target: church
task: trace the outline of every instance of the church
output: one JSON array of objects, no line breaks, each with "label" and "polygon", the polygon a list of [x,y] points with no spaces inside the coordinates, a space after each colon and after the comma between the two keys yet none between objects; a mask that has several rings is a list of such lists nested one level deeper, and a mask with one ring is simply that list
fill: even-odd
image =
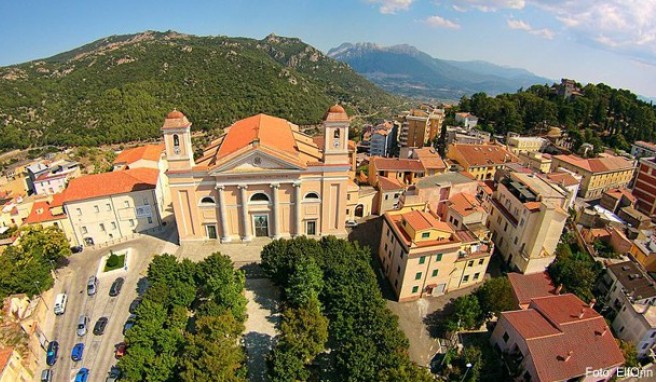
[{"label": "church", "polygon": [[249,242],[255,237],[286,238],[299,236],[344,235],[350,186],[354,185],[352,180],[354,160],[348,141],[349,117],[342,106],[334,105],[324,114],[324,137],[311,137],[302,133],[298,126],[286,120],[264,114],[255,115],[238,121],[225,129],[225,133],[205,148],[202,157],[195,160],[191,140],[191,123],[182,112],[175,110],[168,114],[162,127],[168,164],[168,174],[171,198],[181,243],[194,241],[219,240],[223,243],[234,241]]}]

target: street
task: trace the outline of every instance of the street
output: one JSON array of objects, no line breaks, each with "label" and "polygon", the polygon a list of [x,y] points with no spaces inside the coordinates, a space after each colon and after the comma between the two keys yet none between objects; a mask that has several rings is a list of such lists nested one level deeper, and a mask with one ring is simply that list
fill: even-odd
[{"label": "street", "polygon": [[[57,271],[58,276],[54,288],[54,296],[59,293],[68,293],[68,301],[65,314],[56,317],[50,308],[44,326],[47,339],[51,341],[55,340],[59,342],[59,351],[56,364],[52,367],[55,382],[68,382],[73,380],[78,370],[83,367],[89,368],[89,381],[104,381],[111,367],[117,363],[114,357],[115,345],[123,341],[122,328],[129,315],[128,309],[131,302],[144,291],[144,280],[148,265],[155,255],[167,252],[174,254],[179,246],[173,244],[177,234],[174,224],[157,236],[144,236],[110,247],[99,249],[86,249],[82,252],[71,256],[68,265]],[[116,252],[130,248],[130,254],[127,260],[128,270],[120,269],[105,273],[98,269],[102,257],[109,254],[110,249]],[[124,277],[125,281],[121,293],[115,297],[109,297],[109,290],[113,281],[119,277]],[[87,279],[92,275],[97,275],[99,283],[97,293],[93,296],[88,296],[86,290]],[[86,336],[77,337],[76,331],[79,318],[84,313],[89,319]],[[71,352],[74,345],[81,342],[85,345],[82,361],[75,362],[71,360]],[[93,328],[99,318],[105,316],[109,319],[103,335],[97,336],[93,334]],[[45,359],[45,351],[39,361],[40,367],[35,378],[40,378],[40,371],[46,368]],[[54,304],[54,300],[46,302],[51,309]]]}]

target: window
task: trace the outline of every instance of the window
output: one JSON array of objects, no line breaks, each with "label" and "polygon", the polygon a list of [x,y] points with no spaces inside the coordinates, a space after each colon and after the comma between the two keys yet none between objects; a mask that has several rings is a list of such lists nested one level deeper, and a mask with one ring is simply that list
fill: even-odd
[{"label": "window", "polygon": [[430,232],[426,232],[422,233],[422,238],[429,238],[430,236]]},{"label": "window", "polygon": [[520,221],[519,225],[522,226],[524,225],[524,221],[523,217]]},{"label": "window", "polygon": [[415,276],[415,280],[420,280],[422,276],[422,272],[417,272]]},{"label": "window", "polygon": [[397,266],[397,274],[401,273],[400,272],[400,266]]},{"label": "window", "polygon": [[152,217],[148,217],[147,219],[149,224],[152,224],[153,222]]},{"label": "window", "polygon": [[622,333],[625,328],[623,325],[619,330],[619,331],[617,332]]},{"label": "window", "polygon": [[351,195],[349,194],[347,194],[347,201],[350,201],[351,199]]},{"label": "window", "polygon": [[[308,192],[304,197],[305,200],[308,200],[319,201],[319,197],[318,193],[314,192]],[[351,195],[347,195],[347,200],[348,198]]]},{"label": "window", "polygon": [[385,196],[385,200],[388,200],[389,195],[386,194]]},{"label": "window", "polygon": [[474,263],[474,262],[475,261],[471,260],[469,261],[467,266],[470,267],[472,267]]},{"label": "window", "polygon": [[350,215],[350,209],[347,209],[346,211],[346,215]]},{"label": "window", "polygon": [[502,221],[501,216],[500,214],[497,218],[497,224],[501,224],[501,219]]},{"label": "window", "polygon": [[134,227],[135,225],[134,219],[130,219],[129,222],[130,227]]},{"label": "window", "polygon": [[316,220],[311,220],[306,222],[306,234],[309,235],[316,235],[316,227],[317,223]]},{"label": "window", "polygon": [[385,251],[389,250],[388,249],[388,245],[386,242],[384,246]]},{"label": "window", "polygon": [[88,231],[86,226],[82,226],[81,229],[82,234],[87,234],[88,232]]},{"label": "window", "polygon": [[478,264],[478,265],[482,265],[484,263],[484,259],[479,259]]},{"label": "window", "polygon": [[508,227],[508,223],[506,221],[504,228],[504,232],[506,232]]},{"label": "window", "polygon": [[436,277],[438,275],[438,271],[440,270],[436,269],[432,271],[432,277]]},{"label": "window", "polygon": [[509,339],[509,336],[507,332],[504,332],[503,336],[502,337],[504,341],[504,343],[507,343]]},{"label": "window", "polygon": [[465,275],[463,278],[463,282],[465,282],[465,283],[469,281],[469,275]]},{"label": "window", "polygon": [[111,211],[112,210],[111,205],[112,204],[107,203],[106,205],[106,209],[107,211]]},{"label": "window", "polygon": [[215,200],[211,197],[209,196],[207,196],[202,198],[200,203],[206,205],[213,205],[215,204]]},{"label": "window", "polygon": [[253,194],[250,199],[250,202],[260,202],[260,203],[264,202],[268,203],[269,202],[269,198],[266,194],[261,192],[256,192],[258,193]]},{"label": "window", "polygon": [[475,273],[473,279],[474,280],[478,280],[480,275],[480,273]]},{"label": "window", "polygon": [[645,343],[644,345],[643,343],[642,350],[645,350],[649,345],[649,343]]},{"label": "window", "polygon": [[418,288],[420,287],[417,286],[413,286],[412,291],[413,294],[418,292]]},{"label": "window", "polygon": [[116,230],[117,226],[115,222],[111,222],[111,226],[112,230]]},{"label": "window", "polygon": [[99,207],[98,205],[94,205],[94,211],[97,213],[99,213]]},{"label": "window", "polygon": [[179,136],[176,134],[174,135],[173,136],[173,142],[174,148],[178,148],[179,149],[180,144],[179,140]]},{"label": "window", "polygon": [[434,261],[441,261],[442,259],[442,255],[444,254],[439,253],[441,254],[437,254],[436,256],[436,260]]},{"label": "window", "polygon": [[403,259],[404,253],[402,250],[400,253],[400,258]]},{"label": "window", "polygon": [[101,231],[104,231],[102,232],[106,231],[106,229],[104,223],[100,223],[99,226]]},{"label": "window", "polygon": [[514,242],[515,245],[517,245],[518,241],[518,237],[515,237]]},{"label": "window", "polygon": [[126,208],[130,207],[130,204],[128,200],[126,200],[125,202],[124,200],[124,205]]},{"label": "window", "polygon": [[419,264],[424,264],[425,262],[425,256],[421,256],[419,259]]},{"label": "window", "polygon": [[82,215],[82,212],[80,208],[77,208],[76,211],[77,215],[80,216]]},{"label": "window", "polygon": [[650,338],[654,338],[656,336],[656,332],[652,332],[650,336]]},{"label": "window", "polygon": [[149,205],[149,202],[148,198],[143,198],[143,205]]}]

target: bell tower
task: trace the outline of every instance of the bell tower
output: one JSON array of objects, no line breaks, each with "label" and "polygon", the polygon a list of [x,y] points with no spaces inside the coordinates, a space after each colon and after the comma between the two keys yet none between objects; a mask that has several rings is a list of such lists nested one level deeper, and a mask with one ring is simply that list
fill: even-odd
[{"label": "bell tower", "polygon": [[163,133],[169,170],[190,170],[195,165],[193,157],[193,151],[191,141],[191,134],[190,129],[192,124],[182,112],[175,109],[168,113],[161,129]]},{"label": "bell tower", "polygon": [[338,104],[334,104],[326,113],[324,119],[324,151],[323,155],[325,164],[349,164],[348,137],[349,119],[347,114],[343,107]]}]

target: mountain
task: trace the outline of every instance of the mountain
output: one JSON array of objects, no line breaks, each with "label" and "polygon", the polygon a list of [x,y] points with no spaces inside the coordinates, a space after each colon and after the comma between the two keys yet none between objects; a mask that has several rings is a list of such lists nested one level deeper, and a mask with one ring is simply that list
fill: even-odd
[{"label": "mountain", "polygon": [[348,65],[330,58],[298,39],[270,35],[261,40],[220,36],[201,37],[173,32],[148,31],[143,33],[108,37],[46,59],[0,68],[0,150],[50,144],[70,146],[81,145],[91,146],[156,137],[160,135],[159,128],[167,112],[174,108],[182,110],[194,124],[193,128],[207,130],[228,125],[237,119],[261,112],[285,118],[299,124],[311,124],[319,122],[328,106],[338,101],[354,114],[374,113],[398,103],[399,99],[388,94],[353,71]]},{"label": "mountain", "polygon": [[371,43],[345,43],[327,52],[328,56],[347,63],[355,70],[386,90],[390,92],[407,96],[448,100],[458,100],[464,95],[483,92],[493,95],[504,93],[513,93],[519,89],[528,87],[534,84],[552,83],[549,79],[537,76],[526,70],[495,65],[484,61],[451,61],[434,58],[410,45],[399,45],[384,47]]}]

